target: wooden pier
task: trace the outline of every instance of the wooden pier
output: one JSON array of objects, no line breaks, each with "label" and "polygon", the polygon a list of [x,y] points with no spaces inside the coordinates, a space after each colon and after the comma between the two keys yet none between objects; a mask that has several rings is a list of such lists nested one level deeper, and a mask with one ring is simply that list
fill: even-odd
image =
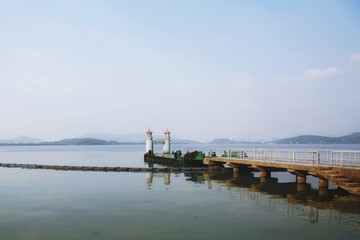
[{"label": "wooden pier", "polygon": [[306,182],[306,176],[311,175],[319,178],[319,189],[324,188],[328,188],[328,182],[330,181],[336,186],[343,189],[348,192],[355,195],[360,195],[360,151],[340,150],[327,150],[283,149],[257,148],[255,149],[240,149],[234,150],[230,149],[224,150],[210,149],[207,157],[204,158],[203,163],[213,168],[217,168],[221,167],[225,164],[233,168],[233,172],[250,171],[259,171],[264,182],[270,176],[272,172],[286,171],[292,174],[296,175],[296,181],[301,184]]}]

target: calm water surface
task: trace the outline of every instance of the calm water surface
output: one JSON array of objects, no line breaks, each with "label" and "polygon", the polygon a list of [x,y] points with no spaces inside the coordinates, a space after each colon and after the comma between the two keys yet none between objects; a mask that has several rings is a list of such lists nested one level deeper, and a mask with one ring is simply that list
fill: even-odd
[{"label": "calm water surface", "polygon": [[[181,173],[177,174],[153,173],[136,173],[86,172],[0,168],[0,239],[208,239],[360,239],[360,199],[335,189],[331,189],[325,194],[318,192],[315,181],[309,183],[301,190],[297,186],[292,175],[284,173],[273,173],[266,183],[261,183],[256,174],[208,173]],[[0,162],[34,163],[103,166],[144,166],[143,159],[144,145],[130,145],[128,146],[110,146],[0,147]],[[173,149],[207,151],[208,145],[177,145]],[[331,146],[324,145],[320,147],[335,148],[360,149],[359,145],[350,145]]]}]

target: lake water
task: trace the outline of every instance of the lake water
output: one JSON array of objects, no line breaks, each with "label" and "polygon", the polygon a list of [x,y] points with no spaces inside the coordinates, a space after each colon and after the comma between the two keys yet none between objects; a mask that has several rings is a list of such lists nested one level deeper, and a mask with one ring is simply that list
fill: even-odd
[{"label": "lake water", "polygon": [[[294,181],[296,177],[287,173],[272,173],[272,178],[261,184],[257,174],[209,173],[141,173],[62,171],[32,169],[0,168],[0,239],[168,239],[341,239],[360,239],[360,199],[333,188],[325,194],[319,192],[316,185],[316,179],[309,178],[305,188],[300,190]],[[0,146],[0,162],[70,165],[141,167],[146,166],[143,161],[144,145],[126,145],[122,146]],[[212,146],[200,145],[174,145],[173,149],[185,151],[201,150],[206,152]],[[341,145],[299,146],[295,147],[310,148],[360,149],[360,145]],[[236,148],[241,146],[227,146],[216,146],[216,148]],[[294,145],[277,146],[274,147],[294,147]],[[160,151],[160,146],[155,146],[155,150]],[[245,145],[246,148],[257,147]]]}]

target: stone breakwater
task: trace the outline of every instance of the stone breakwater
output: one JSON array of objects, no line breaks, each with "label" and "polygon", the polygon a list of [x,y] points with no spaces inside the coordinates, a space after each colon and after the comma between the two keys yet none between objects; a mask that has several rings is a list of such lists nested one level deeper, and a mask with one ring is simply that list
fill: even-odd
[{"label": "stone breakwater", "polygon": [[167,168],[155,167],[109,167],[87,166],[72,166],[54,165],[32,164],[7,163],[0,163],[0,167],[9,168],[37,169],[57,170],[66,171],[89,171],[112,172],[211,172],[228,171],[225,169],[213,169],[206,167],[189,167],[179,168],[171,167]]}]

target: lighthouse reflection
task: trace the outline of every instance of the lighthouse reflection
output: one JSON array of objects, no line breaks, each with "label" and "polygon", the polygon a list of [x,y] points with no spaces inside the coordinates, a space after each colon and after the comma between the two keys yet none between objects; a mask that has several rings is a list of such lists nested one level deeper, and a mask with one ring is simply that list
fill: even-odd
[{"label": "lighthouse reflection", "polygon": [[147,186],[149,190],[152,188],[153,183],[153,179],[156,178],[163,178],[163,184],[167,186],[168,185],[170,185],[170,177],[171,173],[169,172],[157,173],[151,172],[147,172],[146,175],[146,180]]}]

